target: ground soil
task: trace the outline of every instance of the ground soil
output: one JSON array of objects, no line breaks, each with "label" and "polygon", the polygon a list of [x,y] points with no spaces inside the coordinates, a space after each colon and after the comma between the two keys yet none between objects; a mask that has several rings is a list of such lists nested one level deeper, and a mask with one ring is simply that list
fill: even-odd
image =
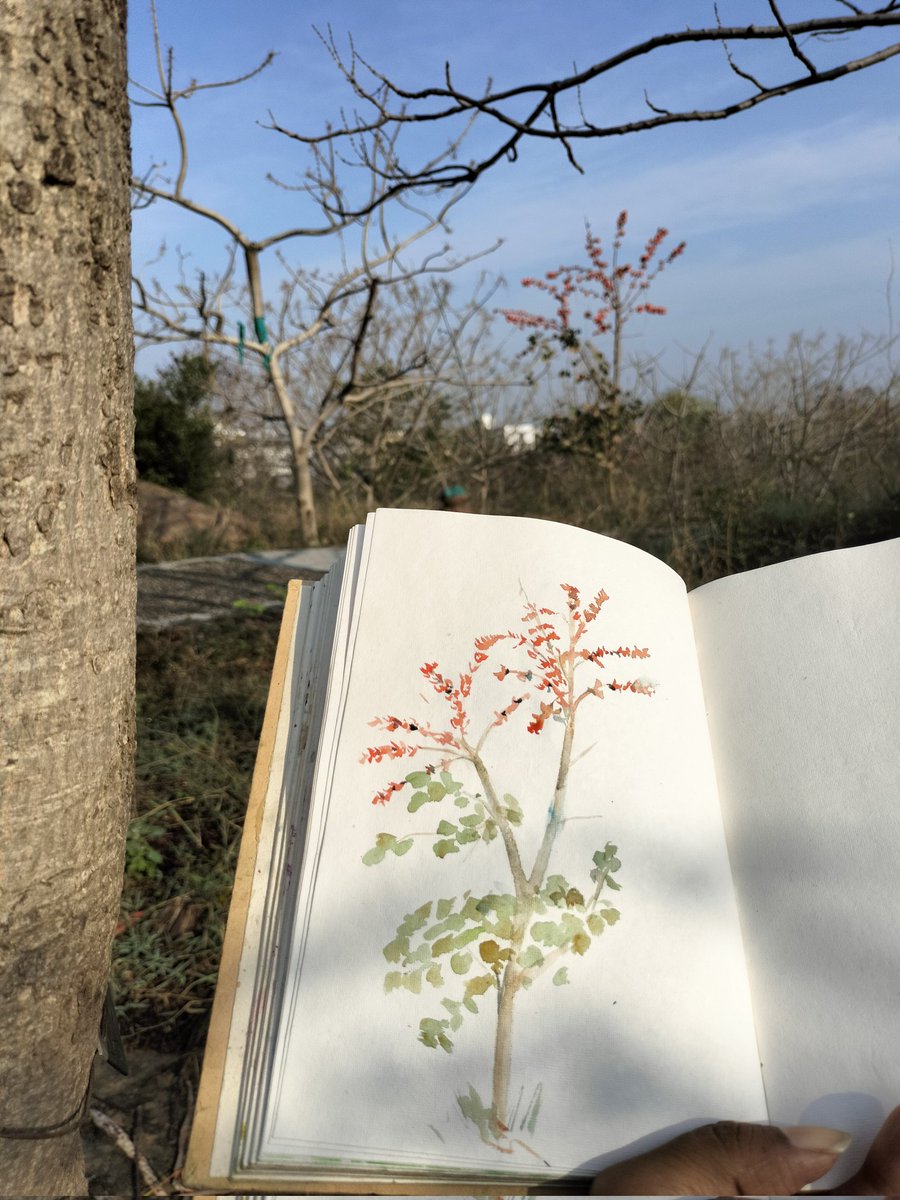
[{"label": "ground soil", "polygon": [[[95,1064],[91,1108],[111,1119],[134,1143],[162,1184],[158,1194],[185,1195],[180,1178],[198,1080],[202,1049],[199,1045],[181,1052],[125,1044],[129,1074],[123,1077],[99,1058]],[[255,562],[242,554],[219,558],[187,560],[179,563],[139,567],[138,574],[138,628],[151,629],[198,620],[227,619],[249,606],[281,607],[280,591],[289,579],[320,579],[322,571]],[[89,1111],[81,1127],[90,1197],[139,1197],[152,1194],[135,1170],[134,1164],[109,1134],[98,1127]]]},{"label": "ground soil", "polygon": [[240,553],[216,558],[190,559],[174,563],[138,566],[138,629],[152,629],[193,620],[206,620],[233,615],[242,608],[258,605],[275,608],[281,607],[287,582],[293,579],[315,580],[321,577],[321,571],[261,562]]}]

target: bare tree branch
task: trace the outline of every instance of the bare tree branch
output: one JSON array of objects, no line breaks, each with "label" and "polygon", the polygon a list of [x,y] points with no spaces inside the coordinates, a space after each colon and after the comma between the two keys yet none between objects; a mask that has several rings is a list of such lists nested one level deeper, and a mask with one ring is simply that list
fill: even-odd
[{"label": "bare tree branch", "polygon": [[[573,148],[575,139],[599,139],[629,135],[671,124],[723,120],[770,100],[833,81],[891,59],[900,53],[900,43],[888,44],[861,57],[850,58],[826,69],[818,67],[800,47],[800,38],[845,35],[900,26],[900,11],[896,0],[869,10],[839,0],[844,10],[828,16],[790,22],[784,19],[775,0],[768,1],[776,23],[769,25],[723,26],[717,17],[713,27],[667,31],[633,45],[562,78],[530,82],[495,90],[489,79],[482,94],[469,94],[455,86],[449,62],[439,85],[417,89],[401,86],[362,57],[352,41],[345,56],[338,47],[331,30],[319,37],[364,110],[341,114],[341,122],[323,133],[307,135],[271,118],[269,128],[320,151],[329,144],[343,145],[359,161],[367,161],[359,140],[386,134],[391,140],[392,152],[379,170],[384,186],[375,198],[359,199],[352,211],[330,207],[337,216],[363,215],[379,203],[412,189],[468,186],[502,160],[514,160],[525,138],[555,141],[561,145],[571,165],[580,170]],[[644,98],[653,115],[609,124],[586,116],[585,88],[637,60],[652,59],[673,48],[706,44],[722,43],[732,72],[753,86],[754,92],[717,107],[673,110]],[[459,136],[455,141],[453,153],[413,167],[402,162],[397,151],[397,132],[408,126],[438,124],[463,119],[470,123],[475,117],[497,124],[501,133],[495,148],[469,162],[458,160]],[[735,62],[729,43],[782,42],[805,68],[802,77],[784,78],[767,86]],[[558,102],[571,92],[578,117],[571,125],[563,120]],[[521,102],[532,102],[524,116],[520,111]]]},{"label": "bare tree branch", "polygon": [[811,61],[802,51],[791,28],[786,24],[778,8],[776,0],[768,0],[770,9],[784,35],[793,54],[807,69],[814,77],[817,73],[817,69]]},{"label": "bare tree branch", "polygon": [[[220,84],[174,86],[172,52],[164,55],[154,8],[152,12],[159,89],[140,87],[146,106],[166,110],[175,125],[179,148],[178,174],[174,185],[155,179],[155,168],[132,184],[143,203],[162,200],[223,230],[229,238],[228,262],[218,274],[202,270],[188,275],[181,254],[178,283],[167,287],[155,280],[134,280],[136,332],[140,344],[196,343],[206,352],[218,348],[255,361],[268,396],[273,399],[290,445],[297,505],[306,542],[316,544],[318,533],[312,467],[316,462],[333,485],[338,476],[325,470],[325,447],[338,429],[374,404],[391,401],[417,387],[429,391],[440,350],[431,344],[430,325],[421,312],[392,306],[394,321],[409,323],[409,336],[384,337],[375,326],[382,293],[396,292],[412,303],[422,299],[414,284],[421,277],[447,274],[482,255],[452,256],[448,244],[435,244],[435,237],[448,231],[448,214],[467,192],[466,186],[439,192],[412,187],[390,198],[386,182],[397,171],[396,132],[387,130],[352,139],[354,162],[345,158],[331,141],[311,148],[312,162],[299,189],[311,200],[319,221],[254,239],[217,207],[185,195],[189,145],[179,109],[184,100],[209,86],[229,86],[257,75],[271,60],[271,55],[252,71]],[[283,248],[297,240],[334,234],[338,264],[326,275],[290,263]],[[355,214],[345,192],[344,167],[363,165],[365,213]],[[283,272],[279,302],[273,306],[266,288],[261,259],[272,248]],[[431,170],[439,167],[441,156],[428,163]],[[429,238],[416,258],[414,247]]]}]

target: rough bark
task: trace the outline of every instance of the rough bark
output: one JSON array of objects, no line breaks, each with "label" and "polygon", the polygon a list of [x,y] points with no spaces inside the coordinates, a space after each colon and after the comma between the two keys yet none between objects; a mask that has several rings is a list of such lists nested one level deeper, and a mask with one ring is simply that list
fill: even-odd
[{"label": "rough bark", "polygon": [[[0,742],[0,1127],[42,1127],[61,1122],[80,1107],[95,1050],[121,880],[123,840],[129,804],[133,744],[134,568],[134,496],[129,239],[129,127],[126,91],[125,0],[0,0],[0,499],[0,675],[3,681]],[[0,1137],[0,1194],[83,1194],[85,1186],[77,1131],[59,1138],[22,1140]]]}]

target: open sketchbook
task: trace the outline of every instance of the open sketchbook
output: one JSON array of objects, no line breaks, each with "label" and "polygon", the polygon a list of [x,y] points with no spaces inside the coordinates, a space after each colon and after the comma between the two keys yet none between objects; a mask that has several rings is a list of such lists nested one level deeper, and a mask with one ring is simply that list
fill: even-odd
[{"label": "open sketchbook", "polygon": [[598,534],[530,519],[381,510],[351,534],[344,569],[289,594],[246,826],[186,1173],[191,1184],[262,1191],[441,1192],[581,1189],[598,1168],[716,1118],[835,1125],[857,1135],[841,1169],[848,1175],[900,1091],[900,941],[897,666],[900,541],[823,554],[715,582],[688,594],[680,578],[653,557]]}]

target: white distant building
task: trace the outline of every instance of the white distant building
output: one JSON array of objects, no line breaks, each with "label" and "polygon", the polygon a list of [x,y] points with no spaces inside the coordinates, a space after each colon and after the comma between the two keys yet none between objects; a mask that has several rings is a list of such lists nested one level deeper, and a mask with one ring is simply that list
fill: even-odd
[{"label": "white distant building", "polygon": [[[518,424],[503,424],[502,430],[505,443],[510,449],[521,450],[530,449],[535,446],[537,437],[536,426],[532,423],[520,423]],[[481,422],[484,429],[491,431],[494,427],[493,415],[489,413],[482,413]]]},{"label": "white distant building", "polygon": [[529,449],[534,447],[536,442],[536,429],[533,423],[522,423],[520,424],[504,424],[503,428],[504,440],[511,449]]}]

